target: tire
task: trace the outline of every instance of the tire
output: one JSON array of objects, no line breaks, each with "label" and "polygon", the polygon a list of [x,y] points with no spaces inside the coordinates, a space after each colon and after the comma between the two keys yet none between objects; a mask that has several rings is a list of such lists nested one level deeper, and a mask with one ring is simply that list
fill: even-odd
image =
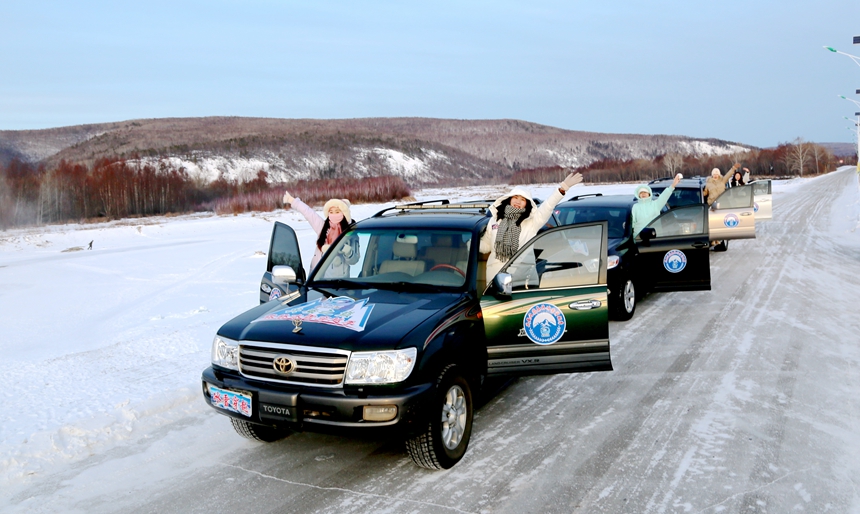
[{"label": "tire", "polygon": [[406,440],[406,449],[415,464],[421,467],[434,470],[449,469],[462,459],[467,449],[472,429],[473,409],[471,390],[468,382],[458,374],[455,366],[448,366],[440,375],[437,383],[436,394],[425,432]]},{"label": "tire", "polygon": [[275,442],[289,435],[289,430],[276,428],[252,423],[231,417],[230,420],[235,431],[240,435],[248,439],[261,442]]},{"label": "tire", "polygon": [[718,243],[718,244],[714,246],[714,251],[719,252],[723,252],[727,251],[728,246],[729,242],[728,240],[723,240]]},{"label": "tire", "polygon": [[635,312],[637,301],[637,293],[634,282],[631,278],[627,277],[621,283],[617,290],[613,292],[610,301],[611,311],[613,319],[619,321],[626,321],[632,318]]}]

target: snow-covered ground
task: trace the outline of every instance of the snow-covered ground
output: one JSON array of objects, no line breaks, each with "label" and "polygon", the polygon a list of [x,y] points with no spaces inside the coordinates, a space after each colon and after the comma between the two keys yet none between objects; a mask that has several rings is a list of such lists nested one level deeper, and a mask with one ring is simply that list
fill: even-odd
[{"label": "snow-covered ground", "polygon": [[[67,225],[0,232],[0,349],[6,365],[0,421],[0,491],[10,491],[80,460],[146,438],[148,434],[193,413],[207,410],[200,391],[200,372],[208,365],[211,340],[219,325],[258,302],[258,287],[273,221],[284,221],[297,230],[305,264],[310,261],[313,236],[309,224],[294,210],[231,216],[197,215],[135,219],[88,225]],[[510,188],[505,186],[421,190],[415,195],[419,200],[447,197],[456,200],[496,197]],[[833,234],[855,233],[860,219],[859,194],[845,195],[844,218],[833,224]],[[632,193],[636,184],[576,187],[576,192]],[[781,196],[817,178],[774,182],[775,205]],[[353,205],[353,218],[364,218],[391,204]],[[530,187],[537,197],[546,197],[556,185]]]}]

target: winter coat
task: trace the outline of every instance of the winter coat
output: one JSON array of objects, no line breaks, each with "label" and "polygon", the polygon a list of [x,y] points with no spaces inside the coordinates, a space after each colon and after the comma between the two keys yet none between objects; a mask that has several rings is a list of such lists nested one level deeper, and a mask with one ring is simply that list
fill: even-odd
[{"label": "winter coat", "polygon": [[726,185],[731,179],[736,169],[732,168],[721,177],[716,179],[712,176],[708,177],[704,188],[708,193],[706,199],[709,206],[722,194],[726,191]]},{"label": "winter coat", "polygon": [[486,267],[486,278],[488,282],[496,275],[505,263],[496,257],[495,244],[500,222],[497,218],[498,209],[504,200],[518,195],[523,197],[533,206],[528,218],[520,223],[520,232],[518,240],[520,248],[535,235],[545,225],[552,215],[554,209],[564,196],[557,190],[552,193],[547,200],[537,206],[528,190],[517,187],[510,192],[498,198],[490,208],[491,219],[480,241],[480,252],[485,254],[490,253]]},{"label": "winter coat", "polygon": [[[641,185],[636,188],[635,193],[637,201],[632,208],[632,224],[634,237],[638,235],[648,224],[659,216],[663,208],[667,203],[675,189],[675,186],[670,186],[663,191],[657,199],[653,199],[653,194],[650,187],[646,185]],[[639,193],[646,190],[649,194],[648,198],[639,198]]]},{"label": "winter coat", "polygon": [[[357,262],[360,256],[358,238],[350,238],[350,241],[346,242],[350,245],[350,251],[348,255],[344,256],[338,256],[339,260],[336,260],[326,273],[326,277],[333,278],[349,276],[349,265]],[[311,225],[317,238],[324,227],[325,219],[317,213],[310,207],[298,198],[295,198],[291,206],[305,217],[305,218]],[[328,245],[325,245],[321,248],[315,245],[314,252],[311,262],[310,271],[313,272],[320,260],[323,252],[328,249]]]}]

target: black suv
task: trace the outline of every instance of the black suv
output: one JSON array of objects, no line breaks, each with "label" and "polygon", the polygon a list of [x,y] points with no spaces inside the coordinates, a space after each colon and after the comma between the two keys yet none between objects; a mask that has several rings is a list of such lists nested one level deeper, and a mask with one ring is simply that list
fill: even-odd
[{"label": "black suv", "polygon": [[637,300],[650,291],[679,291],[710,290],[710,277],[706,205],[699,202],[666,211],[648,225],[637,238],[632,235],[632,209],[637,200],[631,195],[610,195],[595,194],[577,196],[558,205],[554,211],[560,226],[601,221],[608,222],[608,289],[610,314],[614,320],[627,321],[634,315]]},{"label": "black suv", "polygon": [[[402,204],[357,223],[333,243],[309,278],[304,280],[296,235],[288,225],[275,223],[267,273],[282,295],[241,314],[218,329],[212,345],[212,364],[202,375],[203,394],[208,404],[229,418],[238,434],[261,441],[274,441],[294,430],[396,430],[405,437],[407,451],[417,465],[433,469],[449,468],[461,459],[467,448],[472,427],[473,397],[489,378],[611,370],[607,300],[607,222],[594,222],[550,229],[534,237],[487,285],[479,240],[487,225],[486,204]],[[360,257],[344,269],[341,253],[347,243]]]}]

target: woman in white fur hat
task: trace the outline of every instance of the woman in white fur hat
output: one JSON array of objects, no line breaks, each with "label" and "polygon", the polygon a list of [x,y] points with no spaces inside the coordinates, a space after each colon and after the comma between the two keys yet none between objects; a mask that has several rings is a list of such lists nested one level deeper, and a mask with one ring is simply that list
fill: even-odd
[{"label": "woman in white fur hat", "polygon": [[553,192],[540,206],[536,205],[527,189],[518,187],[497,199],[490,208],[491,219],[480,241],[480,253],[489,253],[486,268],[486,278],[489,283],[507,261],[519,250],[520,246],[535,236],[540,228],[549,220],[555,207],[559,203],[570,188],[582,182],[581,173],[570,173],[559,185],[558,190]]},{"label": "woman in white fur hat", "polygon": [[[282,201],[294,208],[305,217],[312,227],[317,235],[314,254],[311,262],[310,271],[313,272],[320,260],[323,253],[327,251],[329,247],[343,232],[347,231],[352,222],[349,202],[345,199],[331,199],[324,204],[323,211],[324,217],[319,215],[310,207],[299,199],[291,196],[286,190]],[[326,273],[326,277],[344,277],[349,276],[349,265],[356,263],[360,257],[358,239],[354,238],[341,247],[339,254]]]}]

